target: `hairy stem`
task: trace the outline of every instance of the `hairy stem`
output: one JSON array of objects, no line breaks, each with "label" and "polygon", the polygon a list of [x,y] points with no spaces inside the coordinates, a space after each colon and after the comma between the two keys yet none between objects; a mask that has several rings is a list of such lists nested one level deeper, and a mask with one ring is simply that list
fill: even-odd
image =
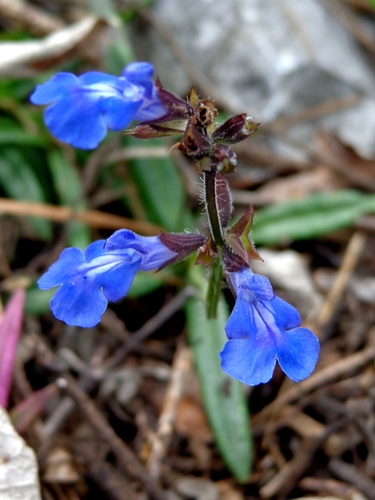
[{"label": "hairy stem", "polygon": [[213,170],[203,170],[204,178],[204,187],[205,205],[210,227],[213,240],[218,247],[222,247],[223,243],[222,229],[221,224],[217,202],[216,182],[217,182],[216,176],[216,172]]}]

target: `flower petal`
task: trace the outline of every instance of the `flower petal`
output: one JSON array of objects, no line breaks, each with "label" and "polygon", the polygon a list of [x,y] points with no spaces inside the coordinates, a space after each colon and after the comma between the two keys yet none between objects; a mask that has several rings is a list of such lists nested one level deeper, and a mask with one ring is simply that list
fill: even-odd
[{"label": "flower petal", "polygon": [[71,73],[61,72],[52,77],[51,79],[43,84],[38,85],[30,97],[30,101],[34,104],[38,105],[49,104],[69,95],[73,90],[79,86],[79,81],[77,77]]},{"label": "flower petal", "polygon": [[39,288],[43,290],[46,290],[62,284],[66,280],[76,273],[77,267],[85,262],[83,252],[77,248],[66,248],[61,254],[58,260],[53,264],[50,267],[40,278],[37,283]]},{"label": "flower petal", "polygon": [[154,71],[153,65],[148,62],[132,62],[123,69],[122,74],[126,79],[134,83],[141,83],[145,84],[150,82]]},{"label": "flower petal", "polygon": [[126,296],[127,293],[133,282],[135,276],[140,266],[141,260],[141,255],[134,255],[129,257],[129,261],[122,260],[119,264],[113,267],[102,276],[100,282],[103,288],[103,292],[107,299],[113,302],[115,302]]},{"label": "flower petal", "polygon": [[60,140],[80,149],[92,149],[96,147],[105,136],[107,131],[107,127],[104,118],[100,113],[97,103],[97,96],[94,94],[90,95],[79,89],[70,95],[65,97],[51,105],[47,108],[44,115],[45,123],[53,135]]},{"label": "flower petal", "polygon": [[287,330],[298,327],[301,323],[301,318],[296,308],[295,308],[290,304],[279,297],[275,297],[274,299],[268,302],[266,301],[261,301],[261,304],[270,311],[274,317],[277,324],[281,329],[285,329]]},{"label": "flower petal", "polygon": [[114,131],[118,131],[126,128],[135,117],[135,114],[142,104],[141,100],[132,101],[134,100],[125,101],[124,99],[117,97],[110,97],[112,98],[103,99],[100,104],[99,108],[109,129]]},{"label": "flower petal", "polygon": [[225,328],[228,339],[244,339],[256,332],[257,326],[254,317],[255,310],[252,304],[243,299],[242,293],[237,298],[235,305],[229,318]]},{"label": "flower petal", "polygon": [[320,349],[319,342],[316,336],[308,328],[297,328],[285,332],[284,341],[279,343],[277,347],[277,352],[276,356],[282,369],[288,377],[297,382],[309,376],[314,369],[317,361]]},{"label": "flower petal", "polygon": [[107,239],[105,246],[106,251],[121,251],[128,248],[132,248],[142,254],[142,261],[140,266],[140,270],[145,271],[155,270],[158,269],[170,260],[174,258],[177,254],[165,246],[160,240],[159,236],[151,237],[144,237],[126,229],[117,231]]},{"label": "flower petal", "polygon": [[56,292],[50,303],[51,309],[55,316],[69,325],[87,328],[95,326],[100,320],[107,306],[107,300],[95,281],[88,280],[84,275],[77,275],[73,280],[65,282]]},{"label": "flower petal", "polygon": [[263,300],[272,300],[275,295],[273,288],[268,278],[264,276],[257,274],[252,274],[251,278],[248,281],[248,288],[255,294],[258,299]]},{"label": "flower petal", "polygon": [[97,240],[89,245],[85,250],[84,253],[84,257],[86,261],[89,261],[104,254],[105,252],[104,248],[105,242],[107,240]]},{"label": "flower petal", "polygon": [[158,96],[156,87],[151,78],[153,71],[152,65],[148,63],[133,63],[124,69],[123,76],[118,77],[95,71],[89,72],[77,77],[70,73],[59,73],[44,84],[38,86],[30,98],[34,104],[49,104],[45,112],[45,123],[55,137],[64,142],[81,149],[94,149],[107,133],[107,128],[117,131],[126,128],[133,119],[141,121],[157,119],[167,113]]},{"label": "flower petal", "polygon": [[274,345],[266,342],[262,339],[261,335],[252,335],[246,339],[240,340],[236,339],[228,341],[220,354],[221,362],[221,366],[224,371],[236,379],[250,386],[268,382],[271,378],[276,364],[275,351]]},{"label": "flower petal", "polygon": [[299,313],[295,308],[283,300],[274,296],[272,287],[267,278],[253,274],[250,269],[245,268],[235,273],[228,273],[228,277],[234,289],[238,294],[235,306],[225,328],[229,339],[220,355],[223,370],[237,379],[249,385],[254,385],[267,382],[271,378],[277,359],[284,373],[295,381],[300,381],[311,374],[317,361],[320,347],[317,337],[308,329],[299,327],[301,320]]}]

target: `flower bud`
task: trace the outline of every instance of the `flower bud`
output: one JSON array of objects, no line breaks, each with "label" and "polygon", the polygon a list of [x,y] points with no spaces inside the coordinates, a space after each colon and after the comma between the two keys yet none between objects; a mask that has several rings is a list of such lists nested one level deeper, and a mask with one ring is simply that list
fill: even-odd
[{"label": "flower bud", "polygon": [[241,141],[245,139],[254,133],[257,129],[260,124],[253,121],[252,117],[246,115],[246,113],[236,115],[230,118],[215,130],[212,135],[212,138],[217,142],[228,144],[233,144]]}]

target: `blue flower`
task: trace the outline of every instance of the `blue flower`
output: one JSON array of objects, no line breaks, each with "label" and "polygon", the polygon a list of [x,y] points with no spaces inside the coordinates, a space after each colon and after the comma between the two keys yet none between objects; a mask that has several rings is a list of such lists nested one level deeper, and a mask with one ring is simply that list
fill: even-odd
[{"label": "blue flower", "polygon": [[226,332],[229,340],[220,354],[222,369],[233,377],[248,385],[255,385],[268,382],[272,376],[277,360],[285,374],[296,382],[308,377],[314,369],[320,349],[318,339],[309,329],[300,327],[301,321],[298,311],[285,301],[275,296],[271,284],[267,278],[253,273],[248,267],[237,272],[228,274],[229,280],[237,296],[235,306],[226,326]]},{"label": "blue flower", "polygon": [[50,304],[54,315],[68,324],[87,328],[95,326],[99,321],[107,306],[108,301],[117,301],[126,295],[138,270],[146,271],[158,269],[170,260],[175,258],[176,254],[161,243],[159,237],[142,237],[129,230],[123,229],[115,232],[109,239],[97,241],[89,245],[84,252],[77,248],[68,248],[63,251],[58,259],[38,281],[39,288],[44,290],[59,286]]},{"label": "blue flower", "polygon": [[126,128],[133,119],[141,122],[153,120],[162,117],[166,112],[157,95],[157,90],[151,78],[153,73],[153,67],[150,63],[142,62],[136,62],[128,65],[122,72],[122,76],[118,77],[95,71],[86,73],[78,77],[71,73],[63,72],[57,74],[44,84],[37,86],[30,98],[32,103],[41,105],[48,104],[44,115],[45,123],[53,135],[60,140],[80,149],[94,149],[107,134],[107,128],[116,131]]}]

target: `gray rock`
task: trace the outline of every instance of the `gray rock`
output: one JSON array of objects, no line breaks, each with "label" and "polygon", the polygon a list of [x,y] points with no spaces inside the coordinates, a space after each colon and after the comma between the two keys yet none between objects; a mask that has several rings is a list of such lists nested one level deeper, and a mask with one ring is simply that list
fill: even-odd
[{"label": "gray rock", "polygon": [[[232,107],[249,113],[258,121],[264,123],[279,117],[292,115],[313,106],[355,94],[361,98],[357,106],[303,125],[288,130],[294,139],[311,144],[311,134],[318,123],[337,133],[366,157],[375,153],[375,113],[375,80],[374,75],[353,36],[329,14],[319,0],[306,0],[299,2],[292,0],[191,0],[156,0],[153,9],[154,15],[171,29],[179,43],[198,67],[212,82]],[[186,94],[192,83],[167,47],[157,34],[151,32],[138,38],[139,57],[151,60],[165,87],[182,95]]]}]

